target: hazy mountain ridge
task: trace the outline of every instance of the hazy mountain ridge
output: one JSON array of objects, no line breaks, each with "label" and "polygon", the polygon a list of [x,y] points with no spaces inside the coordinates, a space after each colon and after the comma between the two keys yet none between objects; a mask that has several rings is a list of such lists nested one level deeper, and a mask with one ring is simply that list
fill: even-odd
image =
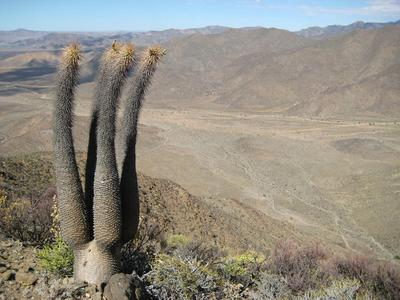
[{"label": "hazy mountain ridge", "polygon": [[[285,30],[260,28],[244,29],[209,28],[208,32],[223,31],[218,33],[208,34],[196,33],[173,39],[161,44],[168,50],[168,54],[161,65],[146,103],[152,107],[213,108],[247,111],[262,110],[298,115],[333,117],[352,117],[356,115],[372,117],[390,116],[395,117],[400,115],[399,101],[400,89],[398,84],[400,76],[400,26],[386,26],[378,29],[358,30],[332,38],[321,40],[309,39]],[[14,83],[35,80],[36,84],[51,86],[59,57],[59,50],[43,50],[15,52],[1,51],[0,62],[0,82]],[[84,51],[84,59],[81,70],[81,83],[92,83],[95,79],[101,50],[87,46]],[[57,40],[59,34],[53,33],[52,37],[53,45],[63,43]],[[111,36],[102,41],[111,43],[115,36]]]},{"label": "hazy mountain ridge", "polygon": [[98,48],[105,47],[115,40],[128,42],[132,42],[138,45],[143,46],[165,42],[172,39],[197,33],[204,34],[213,34],[225,31],[228,27],[218,26],[208,26],[203,28],[183,29],[169,29],[161,31],[133,32],[46,32],[25,30],[23,29],[11,31],[0,31],[0,47],[9,48],[51,49],[58,49],[63,47],[71,41],[78,41],[82,46],[90,48]]},{"label": "hazy mountain ridge", "polygon": [[382,28],[386,26],[396,25],[400,25],[400,20],[399,21],[383,23],[358,21],[348,25],[331,25],[324,27],[314,26],[297,31],[296,33],[307,38],[322,39],[330,38],[338,35],[342,35],[356,30],[365,29],[375,29]]},{"label": "hazy mountain ridge", "polygon": [[[268,28],[254,27],[233,28],[222,26],[205,26],[207,27],[184,29],[169,29],[158,31],[130,32],[126,31],[114,32],[59,32],[37,31],[25,29],[20,29],[9,31],[0,31],[0,47],[6,48],[41,49],[59,49],[63,47],[71,41],[77,41],[83,46],[89,48],[101,48],[105,47],[114,40],[132,42],[140,46],[145,46],[153,44],[164,43],[176,38],[179,38],[194,34],[201,34],[205,35],[216,34],[229,30],[239,30],[248,31]],[[367,23],[360,21],[347,25],[332,25],[325,27],[320,27],[316,26],[307,28],[293,33],[307,38],[318,39],[325,39],[349,33],[355,30],[366,29],[375,29],[393,25],[400,25],[400,20],[396,22],[380,23]]]}]

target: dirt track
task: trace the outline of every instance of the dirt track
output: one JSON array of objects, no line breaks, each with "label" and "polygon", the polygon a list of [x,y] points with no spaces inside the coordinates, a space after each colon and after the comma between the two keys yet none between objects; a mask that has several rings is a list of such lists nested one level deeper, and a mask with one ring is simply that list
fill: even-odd
[{"label": "dirt track", "polygon": [[400,163],[400,142],[397,138],[400,133],[400,127],[392,122],[360,122],[315,120],[273,115],[194,111],[145,110],[142,119],[143,127],[140,142],[139,167],[152,176],[163,177],[176,181],[195,194],[201,196],[234,198],[252,205],[272,217],[288,221],[303,231],[357,252],[376,252],[389,258],[398,246],[397,220],[396,215],[382,211],[383,207],[391,206],[394,211],[400,209],[394,188]]}]

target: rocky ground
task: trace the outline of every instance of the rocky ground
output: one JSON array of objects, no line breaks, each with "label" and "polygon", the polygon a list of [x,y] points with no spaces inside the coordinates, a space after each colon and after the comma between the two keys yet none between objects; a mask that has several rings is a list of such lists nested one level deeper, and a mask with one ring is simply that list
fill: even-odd
[{"label": "rocky ground", "polygon": [[37,249],[29,246],[25,246],[20,242],[1,235],[0,238],[0,300],[39,299],[101,299],[101,292],[94,286],[83,283],[74,282],[72,278],[60,278],[55,275],[47,273],[39,266],[36,255]]},{"label": "rocky ground", "polygon": [[109,300],[126,299],[147,299],[145,295],[144,287],[139,277],[134,274],[117,274],[113,276],[103,290],[99,290],[95,285],[91,285],[83,282],[75,282],[73,278],[69,277],[61,277],[51,273],[46,272],[39,264],[36,254],[39,249],[29,246],[0,234],[0,300],[9,300],[32,299],[36,300],[49,299],[89,299],[98,300],[105,299]]}]

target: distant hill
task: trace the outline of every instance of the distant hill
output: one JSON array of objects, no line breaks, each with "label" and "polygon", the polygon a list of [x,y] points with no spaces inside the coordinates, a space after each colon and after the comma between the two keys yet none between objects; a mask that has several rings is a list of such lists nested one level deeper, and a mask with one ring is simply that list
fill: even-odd
[{"label": "distant hill", "polygon": [[141,46],[163,43],[172,39],[197,33],[202,34],[213,34],[225,31],[228,27],[216,26],[208,26],[203,28],[187,29],[180,30],[178,29],[171,29],[160,31],[136,32],[44,32],[25,30],[23,29],[11,31],[0,31],[0,47],[18,49],[22,48],[37,49],[58,49],[63,47],[72,41],[77,41],[84,47],[94,48],[107,46],[115,40],[122,41],[129,41]]},{"label": "distant hill", "polygon": [[[176,30],[148,33],[136,33],[142,36],[141,45],[157,41],[168,49],[168,53],[160,67],[145,104],[154,107],[193,108],[208,108],[228,110],[275,112],[294,115],[332,117],[352,117],[356,116],[381,117],[400,117],[400,111],[400,37],[400,26],[390,25],[379,28],[357,30],[326,39],[311,39],[285,30],[260,28],[231,29],[222,27],[209,27],[200,29]],[[15,93],[20,89],[26,90],[28,84],[39,86],[51,86],[54,81],[54,75],[60,54],[58,50],[28,50],[23,46],[14,50],[0,50],[0,82],[5,83],[2,94]],[[98,35],[95,43],[94,37],[88,33],[49,33],[35,39],[37,46],[45,41],[49,41],[46,47],[55,48],[80,37],[84,47],[84,58],[81,70],[81,83],[92,83],[95,79],[101,50],[96,47],[109,45],[115,39],[128,41],[134,39],[135,33],[110,34],[106,36]],[[30,40],[22,39],[18,43],[28,44]],[[9,84],[19,83],[19,87],[14,87]]]},{"label": "distant hill", "polygon": [[149,104],[162,104],[180,107],[205,107],[218,106],[224,109],[273,111],[277,112],[315,116],[333,116],[376,115],[400,116],[400,53],[400,26],[387,26],[379,29],[355,31],[336,38],[320,41],[310,40],[286,31],[273,29],[261,29],[248,32],[233,30],[211,36],[195,35],[167,43],[169,54],[160,68],[148,99]]},{"label": "distant hill", "polygon": [[304,29],[297,32],[296,33],[307,38],[322,39],[330,38],[338,35],[342,35],[351,32],[355,30],[366,29],[376,29],[381,28],[387,26],[396,25],[400,25],[400,20],[396,21],[397,22],[378,23],[364,22],[360,21],[347,25],[332,25],[325,27],[321,27],[315,26]]},{"label": "distant hill", "polygon": [[[0,48],[17,49],[44,49],[51,50],[63,48],[67,44],[72,41],[76,41],[86,48],[102,48],[110,44],[115,40],[124,41],[129,41],[141,46],[164,43],[176,38],[180,38],[194,34],[208,35],[221,33],[228,30],[234,30],[234,28],[219,26],[206,26],[206,27],[186,29],[170,29],[158,31],[134,32],[123,31],[119,32],[64,32],[36,31],[25,29],[18,29],[10,31],[0,31]],[[347,25],[332,25],[325,27],[311,27],[295,32],[297,34],[304,37],[314,39],[323,39],[330,38],[352,32],[352,31],[362,29],[375,29],[393,25],[400,25],[400,20],[396,22],[380,23],[368,23],[360,21]],[[238,30],[249,31],[260,29],[264,27],[245,27]]]}]

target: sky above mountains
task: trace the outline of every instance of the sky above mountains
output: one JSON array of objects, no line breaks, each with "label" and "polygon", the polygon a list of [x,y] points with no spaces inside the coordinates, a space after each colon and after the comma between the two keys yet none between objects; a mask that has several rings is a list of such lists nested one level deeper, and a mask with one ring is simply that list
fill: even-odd
[{"label": "sky above mountains", "polygon": [[400,0],[294,0],[290,1],[286,0],[156,0],[150,1],[116,0],[112,1],[94,0],[81,1],[77,0],[62,0],[58,1],[48,0],[1,0],[0,5],[0,30],[11,30],[19,28],[26,28],[35,30],[58,31],[115,31],[119,30],[136,31],[159,30],[170,28],[186,28],[201,27],[209,25],[220,25],[234,27],[256,26],[275,27],[290,30],[297,30],[312,26],[324,26],[334,24],[347,24],[360,20],[368,22],[385,22],[398,20],[400,16]]}]

